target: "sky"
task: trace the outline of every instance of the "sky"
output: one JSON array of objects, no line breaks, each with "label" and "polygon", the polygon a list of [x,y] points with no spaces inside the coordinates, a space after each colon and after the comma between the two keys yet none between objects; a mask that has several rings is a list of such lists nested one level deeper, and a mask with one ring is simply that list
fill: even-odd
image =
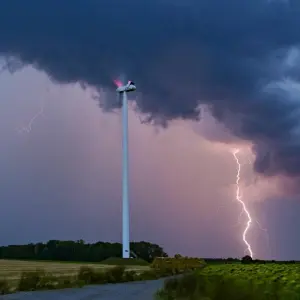
[{"label": "sky", "polygon": [[[0,53],[2,70],[0,76],[0,103],[1,127],[0,176],[2,180],[0,195],[2,201],[0,239],[1,245],[43,241],[51,239],[83,239],[87,241],[121,241],[121,119],[112,81],[118,77],[132,79],[139,90],[130,96],[129,126],[130,134],[130,185],[131,239],[151,241],[162,245],[167,252],[206,257],[242,257],[246,246],[241,239],[246,220],[244,215],[240,216],[241,206],[235,199],[236,164],[231,149],[240,148],[239,157],[242,163],[242,194],[254,220],[247,237],[257,258],[299,259],[300,241],[295,230],[299,227],[300,204],[298,187],[300,170],[299,149],[299,43],[300,7],[297,1],[220,1],[176,1],[160,0],[139,2],[131,0],[125,3],[118,0],[104,1],[41,1],[29,0],[25,2],[2,1],[0,12]],[[30,119],[39,114],[29,128]]]}]

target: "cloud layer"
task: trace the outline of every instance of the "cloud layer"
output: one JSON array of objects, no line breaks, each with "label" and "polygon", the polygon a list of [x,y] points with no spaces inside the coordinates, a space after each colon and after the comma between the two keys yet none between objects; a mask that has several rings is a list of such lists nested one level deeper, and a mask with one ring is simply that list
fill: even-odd
[{"label": "cloud layer", "polygon": [[226,0],[177,1],[149,0],[140,1],[134,0],[87,1],[81,0],[66,1],[50,0],[41,1],[33,0],[15,2],[4,0],[0,6],[0,54],[16,58],[24,64],[30,64],[45,71],[57,83],[80,82],[97,87],[112,88],[112,79],[123,72],[137,84],[141,93],[137,99],[138,108],[143,113],[149,114],[155,121],[164,124],[169,120],[178,118],[197,119],[199,115],[199,104],[209,105],[213,115],[237,136],[253,143],[257,156],[255,167],[257,171],[269,175],[281,173],[296,176],[300,174],[299,113],[300,103],[291,91],[291,87],[296,85],[300,74],[298,66],[299,59],[297,47],[300,41],[300,1]]}]

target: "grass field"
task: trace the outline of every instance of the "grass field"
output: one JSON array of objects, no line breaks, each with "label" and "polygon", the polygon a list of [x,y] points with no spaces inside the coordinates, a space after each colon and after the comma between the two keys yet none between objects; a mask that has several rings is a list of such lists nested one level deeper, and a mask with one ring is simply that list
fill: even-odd
[{"label": "grass field", "polygon": [[[0,280],[5,279],[9,281],[12,286],[17,283],[20,278],[21,273],[24,271],[26,272],[35,271],[38,269],[44,269],[46,272],[56,276],[76,276],[81,266],[86,266],[91,267],[96,270],[102,270],[114,267],[114,265],[107,265],[94,263],[72,263],[58,262],[36,261],[29,261],[7,260],[0,260]],[[144,271],[150,268],[146,266],[127,266],[126,270]]]},{"label": "grass field", "polygon": [[271,263],[269,264],[228,264],[208,265],[203,269],[192,274],[190,274],[178,279],[172,279],[165,284],[165,288],[159,293],[161,299],[195,299],[191,297],[199,297],[196,299],[227,300],[239,300],[243,299],[252,300],[300,300],[300,264],[281,264]]},{"label": "grass field", "polygon": [[202,274],[206,274],[211,275],[216,274],[236,278],[256,281],[257,282],[264,280],[271,282],[279,282],[285,285],[292,285],[296,284],[300,288],[300,264],[281,264],[271,263],[269,264],[234,264],[212,265],[208,266],[201,271]]}]

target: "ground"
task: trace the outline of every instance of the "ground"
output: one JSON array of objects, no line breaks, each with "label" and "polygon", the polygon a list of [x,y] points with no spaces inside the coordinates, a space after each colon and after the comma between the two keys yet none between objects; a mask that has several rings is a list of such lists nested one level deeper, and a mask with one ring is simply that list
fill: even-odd
[{"label": "ground", "polygon": [[153,300],[155,292],[163,286],[164,279],[159,279],[159,280],[136,282],[125,283],[117,284],[110,284],[94,286],[86,286],[82,288],[78,289],[71,289],[48,291],[25,292],[8,295],[0,296],[1,300],[73,300],[143,300]]},{"label": "ground", "polygon": [[[89,266],[95,269],[99,269],[110,268],[114,265],[109,265],[86,263],[76,263],[56,262],[34,261],[29,261],[7,260],[0,260],[0,279],[7,279],[12,287],[18,282],[22,271],[34,271],[37,269],[44,269],[45,271],[57,276],[64,275],[77,275],[78,271],[81,266]],[[146,270],[150,268],[146,266],[128,266],[127,269],[130,270]]]}]

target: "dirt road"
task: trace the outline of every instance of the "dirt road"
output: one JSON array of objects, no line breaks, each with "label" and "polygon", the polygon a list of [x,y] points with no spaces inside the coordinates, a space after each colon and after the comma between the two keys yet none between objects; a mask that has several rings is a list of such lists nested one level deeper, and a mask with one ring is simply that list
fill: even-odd
[{"label": "dirt road", "polygon": [[87,286],[82,288],[48,291],[25,292],[8,295],[0,296],[0,300],[154,300],[153,296],[158,289],[162,287],[164,279],[159,279],[159,280],[136,282],[125,283],[119,284],[110,284],[95,286]]}]

